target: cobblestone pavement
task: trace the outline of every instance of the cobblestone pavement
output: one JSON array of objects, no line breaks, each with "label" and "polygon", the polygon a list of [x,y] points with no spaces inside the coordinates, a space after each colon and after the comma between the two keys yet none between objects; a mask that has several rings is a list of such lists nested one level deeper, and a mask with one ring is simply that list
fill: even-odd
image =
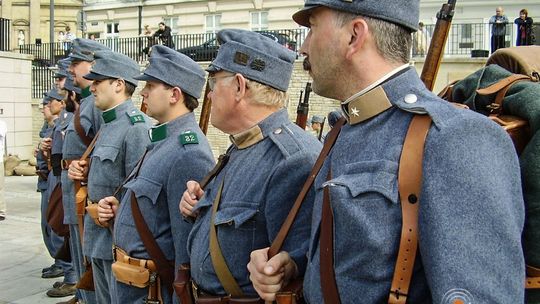
[{"label": "cobblestone pavement", "polygon": [[63,278],[41,279],[41,269],[52,264],[53,260],[49,255],[43,243],[40,226],[40,193],[36,191],[37,176],[29,177],[12,176],[5,178],[4,194],[7,205],[7,215],[5,220],[0,222],[0,304],[9,303],[25,303],[50,304],[64,301],[70,298],[48,298],[45,293],[54,283]]}]

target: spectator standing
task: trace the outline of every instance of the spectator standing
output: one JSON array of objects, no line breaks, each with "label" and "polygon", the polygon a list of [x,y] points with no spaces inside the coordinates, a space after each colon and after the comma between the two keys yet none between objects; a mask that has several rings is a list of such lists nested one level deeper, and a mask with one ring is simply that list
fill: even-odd
[{"label": "spectator standing", "polygon": [[491,46],[491,52],[494,53],[497,49],[506,47],[505,46],[506,25],[509,23],[507,17],[503,13],[503,7],[496,7],[496,14],[490,18],[489,23],[492,27]]},{"label": "spectator standing", "polygon": [[74,39],[76,39],[76,36],[69,30],[71,30],[70,26],[66,26],[65,28],[66,32],[63,39],[64,43],[64,51],[66,56],[68,56],[71,50],[71,44]]},{"label": "spectator standing", "polygon": [[517,29],[516,46],[529,45],[533,45],[532,32],[533,20],[530,16],[529,18],[527,9],[521,9],[520,12],[520,17],[515,19],[514,23],[517,25]]},{"label": "spectator standing", "polygon": [[160,22],[159,25],[159,30],[156,31],[151,37],[158,38],[160,43],[170,48],[174,48],[174,45],[172,41],[171,28],[163,23],[165,22]]},{"label": "spectator standing", "polygon": [[147,56],[149,55],[151,47],[156,44],[156,37],[154,37],[152,31],[147,23],[145,26],[144,24],[144,29],[141,35],[141,37],[146,37],[146,46],[142,49],[142,53],[143,53]]},{"label": "spectator standing", "polygon": [[429,47],[431,37],[430,36],[423,22],[419,22],[419,27],[417,31],[413,34],[413,56],[425,56]]}]

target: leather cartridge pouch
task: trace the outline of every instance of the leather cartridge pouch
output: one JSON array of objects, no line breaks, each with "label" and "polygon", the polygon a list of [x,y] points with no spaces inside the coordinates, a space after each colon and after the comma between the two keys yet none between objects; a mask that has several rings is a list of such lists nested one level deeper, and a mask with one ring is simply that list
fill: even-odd
[{"label": "leather cartridge pouch", "polygon": [[50,196],[49,201],[49,205],[47,210],[46,215],[47,222],[55,233],[60,236],[65,236],[69,235],[69,226],[64,223],[64,213],[62,195],[62,188],[59,182],[54,188]]},{"label": "leather cartridge pouch", "polygon": [[110,222],[101,222],[99,221],[98,210],[98,204],[96,203],[90,203],[90,201],[86,207],[85,206],[86,211],[93,220],[96,225],[101,227],[103,228],[107,228],[110,226]]},{"label": "leather cartridge pouch", "polygon": [[195,303],[192,293],[192,287],[190,269],[190,264],[183,264],[179,266],[176,272],[175,279],[173,283],[173,287],[177,296],[179,297],[180,303],[185,304],[191,304]]},{"label": "leather cartridge pouch", "polygon": [[93,278],[93,271],[90,263],[87,262],[85,267],[87,268],[79,280],[76,285],[76,288],[79,289],[90,291],[94,291],[95,289]]},{"label": "leather cartridge pouch", "polygon": [[115,261],[112,265],[112,271],[115,277],[118,281],[128,285],[140,288],[145,288],[150,285],[152,276],[156,276],[154,261],[141,259],[132,258],[119,248],[115,248]]}]

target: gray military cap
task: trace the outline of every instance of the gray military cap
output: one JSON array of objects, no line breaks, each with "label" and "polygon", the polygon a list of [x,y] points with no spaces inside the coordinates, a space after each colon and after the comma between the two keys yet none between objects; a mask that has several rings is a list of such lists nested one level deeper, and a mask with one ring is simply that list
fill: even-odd
[{"label": "gray military cap", "polygon": [[56,88],[52,88],[51,90],[46,93],[45,92],[46,96],[50,98],[50,100],[49,102],[53,100],[57,100],[62,101],[64,98],[65,97],[61,95]]},{"label": "gray military cap", "polygon": [[321,116],[315,115],[313,115],[311,119],[311,123],[320,123],[322,124],[324,120],[325,119]]},{"label": "gray military cap", "polygon": [[419,19],[419,0],[306,0],[303,9],[295,13],[293,16],[294,21],[303,26],[309,27],[309,19],[310,15],[315,8],[322,6],[336,10],[383,20],[403,26],[413,32],[417,30]]},{"label": "gray military cap", "polygon": [[90,62],[94,61],[94,53],[98,51],[105,50],[110,50],[108,47],[96,41],[88,39],[81,38],[77,38],[72,41],[72,49],[69,57],[73,62],[78,61],[85,61]]},{"label": "gray military cap", "polygon": [[51,99],[48,95],[47,93],[49,93],[47,92],[45,93],[43,93],[42,105],[48,105],[51,100]]},{"label": "gray military cap", "polygon": [[95,60],[95,64],[93,65],[90,73],[83,76],[85,79],[92,80],[115,79],[122,79],[136,86],[137,86],[138,82],[134,77],[140,73],[140,68],[137,62],[125,55],[107,50],[105,51],[99,51],[94,54]]},{"label": "gray military cap", "polygon": [[162,82],[170,86],[179,88],[184,92],[196,98],[200,98],[203,87],[205,83],[205,73],[201,67],[189,57],[174,50],[168,47],[160,45],[152,46],[152,50],[149,61],[149,65],[145,70],[142,75],[136,76],[135,79],[145,81],[155,81]]},{"label": "gray military cap", "polygon": [[57,66],[58,69],[53,77],[54,78],[61,78],[68,77],[69,74],[68,69],[71,63],[71,59],[69,58],[70,57],[59,60],[58,59]]},{"label": "gray military cap", "polygon": [[74,92],[77,94],[81,94],[81,90],[82,91],[79,87],[75,86],[73,81],[74,81],[73,77],[70,75],[68,75],[64,84],[64,88],[67,90]]},{"label": "gray military cap", "polygon": [[247,78],[261,83],[282,91],[287,91],[292,73],[294,60],[296,59],[296,54],[268,37],[255,32],[236,29],[226,29],[218,32],[217,39],[221,43],[217,56],[207,69],[208,72],[216,72],[222,70],[234,73],[239,73],[243,75]]}]

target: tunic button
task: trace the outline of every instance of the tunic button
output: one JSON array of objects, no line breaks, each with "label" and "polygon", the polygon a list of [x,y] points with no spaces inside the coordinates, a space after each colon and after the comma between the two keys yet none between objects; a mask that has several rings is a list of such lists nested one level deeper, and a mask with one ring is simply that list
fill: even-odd
[{"label": "tunic button", "polygon": [[277,134],[283,133],[282,132],[282,130],[283,129],[279,128],[277,129],[272,133]]},{"label": "tunic button", "polygon": [[412,104],[416,102],[417,100],[417,96],[413,94],[407,94],[404,98],[405,103]]}]

